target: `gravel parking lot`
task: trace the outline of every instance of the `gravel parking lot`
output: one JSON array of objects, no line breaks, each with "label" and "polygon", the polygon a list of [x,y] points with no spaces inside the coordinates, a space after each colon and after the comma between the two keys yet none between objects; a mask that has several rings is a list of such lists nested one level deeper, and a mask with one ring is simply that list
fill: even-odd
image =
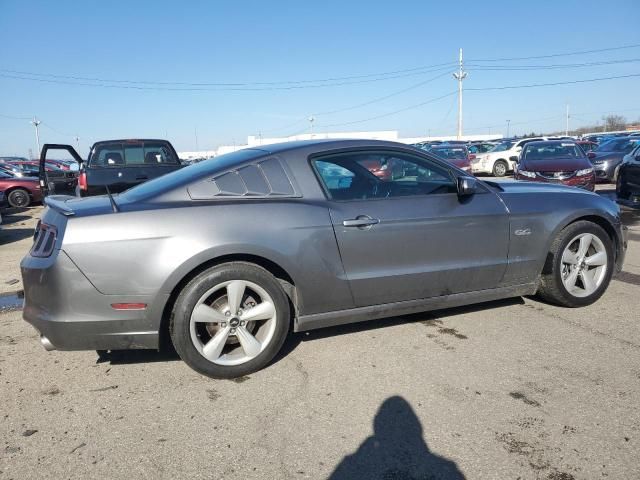
[{"label": "gravel parking lot", "polygon": [[[626,211],[630,241],[624,270],[597,304],[581,309],[561,309],[527,298],[504,301],[320,330],[291,336],[284,351],[268,369],[233,381],[207,379],[190,370],[175,355],[148,351],[116,352],[99,359],[95,352],[44,352],[33,329],[22,320],[20,310],[0,307],[0,439],[0,478],[134,478],[279,479],[329,478],[334,479],[549,479],[640,478],[640,325],[640,212]],[[0,293],[20,290],[17,264],[28,248],[39,208],[6,216],[0,235]]]}]

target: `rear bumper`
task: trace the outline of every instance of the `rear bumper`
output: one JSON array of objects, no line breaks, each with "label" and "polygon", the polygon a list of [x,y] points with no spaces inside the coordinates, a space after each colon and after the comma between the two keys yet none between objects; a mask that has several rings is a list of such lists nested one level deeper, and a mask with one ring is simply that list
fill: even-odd
[{"label": "rear bumper", "polygon": [[126,349],[143,348],[158,348],[158,329],[147,317],[147,310],[113,310],[111,303],[151,303],[151,297],[141,296],[104,295],[97,290],[74,264],[64,251],[60,250],[48,258],[38,258],[28,255],[22,260],[21,265],[25,296],[23,315],[24,320],[31,324],[50,344],[47,349],[74,350]]}]

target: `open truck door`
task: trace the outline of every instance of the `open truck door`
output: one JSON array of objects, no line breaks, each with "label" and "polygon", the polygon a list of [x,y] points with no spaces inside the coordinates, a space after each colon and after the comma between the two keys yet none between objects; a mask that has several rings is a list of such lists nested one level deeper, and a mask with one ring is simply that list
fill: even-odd
[{"label": "open truck door", "polygon": [[[47,171],[47,167],[46,163],[47,159],[47,153],[51,150],[63,150],[69,153],[73,159],[78,163],[78,173],[83,165],[83,160],[77,152],[71,145],[59,144],[44,144],[41,151],[39,162],[39,181],[43,196],[47,196],[56,193],[63,193],[57,191],[57,185],[60,185],[59,173],[53,174]],[[79,192],[77,186],[77,175],[76,178],[76,185],[73,190],[74,191],[74,195],[79,196]],[[71,179],[71,175],[68,175],[67,180]],[[63,186],[65,178],[63,178]],[[69,184],[72,182],[67,182],[65,183]]]}]

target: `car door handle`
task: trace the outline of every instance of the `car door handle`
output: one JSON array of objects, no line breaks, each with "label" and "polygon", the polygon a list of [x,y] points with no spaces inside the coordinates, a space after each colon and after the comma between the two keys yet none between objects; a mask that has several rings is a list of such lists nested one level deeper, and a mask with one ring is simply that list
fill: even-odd
[{"label": "car door handle", "polygon": [[147,180],[148,178],[148,176],[136,176],[135,180]]},{"label": "car door handle", "polygon": [[377,224],[381,221],[379,219],[375,219],[365,215],[360,215],[354,219],[344,220],[343,222],[343,226],[348,227],[369,227]]}]

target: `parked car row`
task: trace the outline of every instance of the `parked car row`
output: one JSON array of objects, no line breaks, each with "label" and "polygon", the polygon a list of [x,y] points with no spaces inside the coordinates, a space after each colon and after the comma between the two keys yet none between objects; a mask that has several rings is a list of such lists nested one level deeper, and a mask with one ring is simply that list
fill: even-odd
[{"label": "parked car row", "polygon": [[[38,179],[39,175],[39,165],[37,161],[18,157],[1,157],[0,162],[0,190],[4,191],[9,205],[13,207],[26,207],[41,201],[42,194]],[[60,193],[74,193],[77,183],[77,173],[70,162],[59,160],[49,160],[44,164],[47,174],[49,191]]]}]

